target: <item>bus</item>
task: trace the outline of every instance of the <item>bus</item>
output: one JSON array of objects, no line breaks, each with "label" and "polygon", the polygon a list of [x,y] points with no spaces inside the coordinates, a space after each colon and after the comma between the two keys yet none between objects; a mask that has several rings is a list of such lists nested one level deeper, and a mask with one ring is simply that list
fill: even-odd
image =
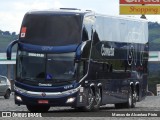
[{"label": "bus", "polygon": [[76,9],[61,8],[57,10],[35,11],[31,11],[25,14],[21,27],[18,40],[15,40],[9,44],[6,52],[8,61],[11,59],[12,47],[17,44],[16,70],[15,85],[14,89],[15,91],[15,104],[20,105],[26,105],[27,109],[32,112],[46,112],[53,106],[69,106],[80,110],[89,111],[97,110],[103,105],[110,104],[114,104],[116,108],[131,108],[135,107],[136,103],[144,99],[147,91],[147,77],[148,69],[147,71],[148,57],[148,25],[147,21],[143,19],[139,19],[114,16],[102,15],[89,10],[83,11]]}]

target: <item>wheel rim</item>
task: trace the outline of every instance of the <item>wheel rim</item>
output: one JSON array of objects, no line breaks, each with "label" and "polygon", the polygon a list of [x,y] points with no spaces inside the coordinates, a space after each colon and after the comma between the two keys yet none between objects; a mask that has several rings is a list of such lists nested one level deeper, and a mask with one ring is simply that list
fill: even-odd
[{"label": "wheel rim", "polygon": [[137,97],[137,93],[135,91],[133,95],[132,94],[133,98],[133,105],[135,106],[136,105]]},{"label": "wheel rim", "polygon": [[135,92],[135,96],[134,96],[136,100],[137,102],[138,100],[138,96],[137,92]]},{"label": "wheel rim", "polygon": [[129,103],[129,107],[131,107],[132,103],[132,99],[131,94],[130,92],[128,102]]}]

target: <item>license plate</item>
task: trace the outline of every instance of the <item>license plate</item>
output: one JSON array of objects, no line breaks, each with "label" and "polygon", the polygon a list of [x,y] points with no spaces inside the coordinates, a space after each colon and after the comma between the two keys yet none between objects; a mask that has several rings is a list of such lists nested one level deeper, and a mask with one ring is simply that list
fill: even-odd
[{"label": "license plate", "polygon": [[48,104],[48,100],[38,100],[38,103],[41,104]]}]

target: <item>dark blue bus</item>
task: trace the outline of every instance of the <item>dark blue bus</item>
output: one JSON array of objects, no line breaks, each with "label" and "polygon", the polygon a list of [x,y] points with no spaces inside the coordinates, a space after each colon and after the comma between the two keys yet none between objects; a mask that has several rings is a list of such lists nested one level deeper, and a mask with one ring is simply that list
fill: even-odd
[{"label": "dark blue bus", "polygon": [[145,98],[147,90],[147,80],[148,48],[148,24],[146,20],[135,19],[101,15],[102,14],[97,14],[91,11],[84,11],[73,9],[63,9],[48,11],[34,11],[26,13],[23,20],[19,35],[19,39],[10,43],[7,49],[7,56],[8,60],[11,59],[12,47],[17,43],[16,71],[15,88],[15,104],[20,105],[26,105],[29,111],[34,112],[47,112],[51,106],[69,106],[78,109],[87,111],[98,110],[100,106],[107,104],[115,104],[115,108],[131,108],[135,107],[137,101],[141,101]]}]

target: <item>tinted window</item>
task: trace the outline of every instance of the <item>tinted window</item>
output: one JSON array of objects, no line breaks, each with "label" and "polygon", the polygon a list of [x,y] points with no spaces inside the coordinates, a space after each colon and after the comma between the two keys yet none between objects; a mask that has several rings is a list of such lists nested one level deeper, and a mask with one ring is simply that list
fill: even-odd
[{"label": "tinted window", "polygon": [[99,40],[103,41],[104,39],[104,18],[99,16],[97,16],[96,21],[96,33],[98,34]]},{"label": "tinted window", "polygon": [[[88,37],[88,39],[86,39],[86,40],[91,40],[91,34],[92,34],[91,32],[92,32],[92,26],[94,23],[95,20],[94,20],[94,16],[88,16],[84,18],[84,29],[83,29],[83,32],[86,32],[87,35],[87,37],[85,36],[85,34],[83,34],[83,37],[86,37],[86,38]],[[84,40],[85,40],[85,39]]]},{"label": "tinted window", "polygon": [[[80,15],[72,14],[74,15],[66,15],[40,14],[29,14],[25,16],[22,26],[20,36],[20,40],[26,43],[41,45],[56,46],[61,46],[69,44],[76,44],[80,43],[81,37],[81,28],[82,24]],[[24,32],[25,34],[25,35],[23,34]]]},{"label": "tinted window", "polygon": [[56,79],[58,81],[59,79],[59,81],[72,79],[74,78],[75,70],[74,63],[74,59],[75,53],[64,53],[62,54],[48,54],[47,64],[47,68],[46,70],[48,71],[46,71],[50,78],[51,79]]}]

